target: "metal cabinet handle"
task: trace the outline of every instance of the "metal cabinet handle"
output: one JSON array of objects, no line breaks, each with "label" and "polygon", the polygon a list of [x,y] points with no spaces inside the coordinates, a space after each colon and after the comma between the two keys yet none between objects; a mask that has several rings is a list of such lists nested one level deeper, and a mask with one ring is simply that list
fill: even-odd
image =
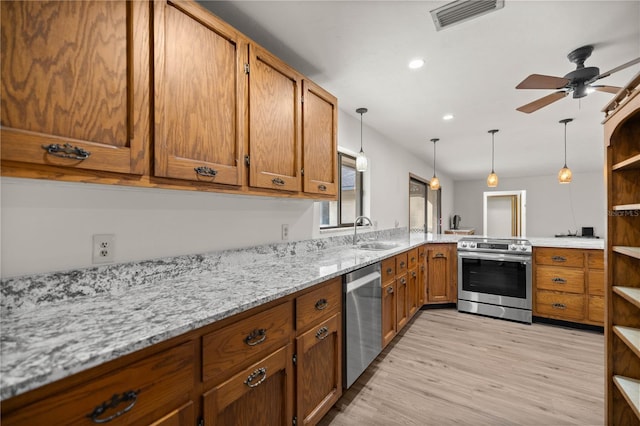
[{"label": "metal cabinet handle", "polygon": [[413,273],[412,271],[412,276],[414,279],[417,275],[415,271]]},{"label": "metal cabinet handle", "polygon": [[564,279],[559,277],[556,277],[552,278],[552,280],[553,283],[561,284],[565,284],[567,282],[566,279]]},{"label": "metal cabinet handle", "polygon": [[282,186],[285,185],[285,181],[280,178],[274,178],[273,180],[272,178],[272,183],[276,185]]},{"label": "metal cabinet handle", "polygon": [[400,284],[404,284],[402,285],[406,284],[406,280],[405,278],[401,278],[400,282],[402,283]]},{"label": "metal cabinet handle", "polygon": [[78,147],[73,146],[69,143],[65,143],[64,145],[55,144],[43,145],[42,144],[42,148],[47,151],[47,153],[57,157],[78,160],[86,160],[91,154],[90,152]]},{"label": "metal cabinet handle", "polygon": [[405,266],[405,262],[403,261],[401,261],[400,266],[402,268],[406,267]]},{"label": "metal cabinet handle", "polygon": [[[263,383],[267,376],[266,373],[266,367],[262,367],[262,368],[257,369],[247,377],[247,378],[244,382],[248,387],[253,388],[258,386],[262,383]],[[260,376],[260,378],[258,381],[254,383],[253,381]]]},{"label": "metal cabinet handle", "polygon": [[250,334],[246,336],[244,340],[245,344],[252,346],[258,345],[266,340],[266,329],[254,329]]},{"label": "metal cabinet handle", "polygon": [[392,286],[389,286],[387,289],[387,293],[389,294],[393,294],[394,290]]},{"label": "metal cabinet handle", "polygon": [[424,264],[422,267],[421,265],[421,271],[424,272],[425,270]]},{"label": "metal cabinet handle", "polygon": [[322,185],[318,185],[318,189],[321,191],[326,191],[327,189],[327,187],[325,185],[321,184]]},{"label": "metal cabinet handle", "polygon": [[328,301],[324,298],[320,298],[315,304],[315,308],[318,310],[324,310],[328,305]]},{"label": "metal cabinet handle", "polygon": [[326,326],[322,326],[316,333],[316,338],[320,340],[324,340],[328,335],[328,329]]},{"label": "metal cabinet handle", "polygon": [[425,255],[424,251],[423,253],[422,251],[419,255],[420,257],[424,257]]},{"label": "metal cabinet handle", "polygon": [[561,256],[554,256],[550,259],[555,262],[566,262],[567,259],[565,257]]},{"label": "metal cabinet handle", "polygon": [[195,167],[194,170],[197,174],[202,176],[209,177],[214,177],[219,173],[215,170],[209,167],[202,166],[200,167]]},{"label": "metal cabinet handle", "polygon": [[416,260],[415,257],[411,257],[411,262],[414,262]]},{"label": "metal cabinet handle", "polygon": [[438,258],[443,258],[445,257],[443,253],[438,253],[433,257]]},{"label": "metal cabinet handle", "polygon": [[388,268],[386,272],[387,272],[387,275],[391,275],[393,271],[393,270],[392,268]]},{"label": "metal cabinet handle", "polygon": [[[95,423],[105,423],[109,422],[131,410],[137,402],[137,395],[139,391],[130,390],[119,395],[115,393],[110,400],[104,402],[93,410],[94,411],[86,416]],[[122,410],[106,418],[99,418],[106,410],[115,408],[122,403],[126,403],[126,401],[130,403]]]},{"label": "metal cabinet handle", "polygon": [[555,303],[551,306],[555,309],[559,309],[563,310],[566,309],[566,305],[561,303]]}]

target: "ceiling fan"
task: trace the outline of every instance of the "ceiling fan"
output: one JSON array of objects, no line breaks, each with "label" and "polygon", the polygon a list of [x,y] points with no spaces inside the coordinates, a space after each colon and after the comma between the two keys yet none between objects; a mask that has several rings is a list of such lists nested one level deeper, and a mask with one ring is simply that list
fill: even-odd
[{"label": "ceiling fan", "polygon": [[590,91],[589,89],[615,94],[621,89],[620,87],[601,85],[591,85],[596,81],[640,62],[640,58],[637,58],[601,74],[598,67],[585,67],[584,62],[593,53],[594,46],[588,45],[576,49],[567,55],[568,60],[576,64],[576,69],[563,77],[559,77],[536,74],[530,75],[517,85],[515,89],[554,89],[558,91],[517,108],[517,110],[526,113],[531,113],[552,103],[563,98],[573,92],[573,98],[581,98],[587,95]]}]

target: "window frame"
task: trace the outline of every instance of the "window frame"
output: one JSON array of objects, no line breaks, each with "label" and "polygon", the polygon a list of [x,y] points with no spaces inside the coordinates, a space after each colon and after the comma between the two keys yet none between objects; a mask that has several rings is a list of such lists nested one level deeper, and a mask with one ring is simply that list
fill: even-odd
[{"label": "window frame", "polygon": [[[343,178],[342,176],[343,158],[347,158],[353,162],[353,167],[355,174],[356,202],[356,210],[355,217],[362,216],[363,214],[363,202],[364,198],[363,183],[363,172],[358,172],[355,168],[356,157],[352,155],[342,152],[338,152],[337,166],[339,171],[338,176],[338,191],[336,203],[337,209],[337,225],[330,225],[324,226],[320,223],[319,228],[321,230],[347,228],[355,226],[353,222],[345,223],[342,222],[342,182]],[[363,226],[363,224],[359,222],[358,226]],[[329,201],[325,201],[324,203],[332,203]]]}]

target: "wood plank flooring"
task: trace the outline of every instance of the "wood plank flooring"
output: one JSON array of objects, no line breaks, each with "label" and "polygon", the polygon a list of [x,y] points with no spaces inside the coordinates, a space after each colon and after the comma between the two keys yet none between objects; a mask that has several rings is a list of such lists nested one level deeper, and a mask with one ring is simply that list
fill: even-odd
[{"label": "wood plank flooring", "polygon": [[379,356],[322,420],[320,425],[530,425],[602,425],[604,421],[604,337],[601,333],[536,323],[528,325],[457,312],[453,309],[421,310],[406,328]]}]

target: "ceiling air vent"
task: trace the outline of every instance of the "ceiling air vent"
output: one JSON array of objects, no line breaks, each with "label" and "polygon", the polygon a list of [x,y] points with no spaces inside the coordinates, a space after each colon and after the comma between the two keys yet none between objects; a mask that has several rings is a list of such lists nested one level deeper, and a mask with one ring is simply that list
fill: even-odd
[{"label": "ceiling air vent", "polygon": [[439,31],[450,26],[482,15],[504,7],[504,0],[458,0],[433,10],[430,12],[437,30]]}]

